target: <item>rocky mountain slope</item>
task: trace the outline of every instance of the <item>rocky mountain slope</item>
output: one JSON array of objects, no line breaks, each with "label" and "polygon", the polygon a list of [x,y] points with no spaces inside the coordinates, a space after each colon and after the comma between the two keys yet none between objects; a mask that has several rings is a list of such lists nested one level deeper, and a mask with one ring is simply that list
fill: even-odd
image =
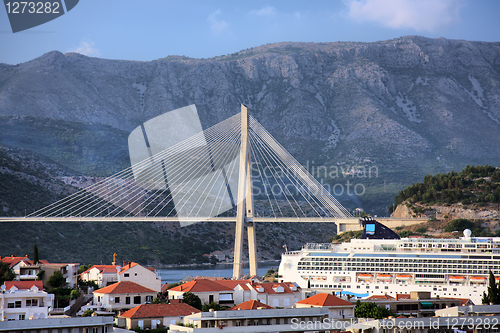
[{"label": "rocky mountain slope", "polygon": [[[410,36],[376,43],[282,43],[266,45],[211,59],[196,59],[174,56],[147,62],[98,59],[71,53],[51,52],[18,66],[0,64],[0,146],[0,205],[2,215],[19,216],[45,205],[72,191],[62,180],[78,181],[78,177],[110,175],[127,166],[127,135],[133,128],[158,115],[176,108],[195,103],[205,128],[239,112],[239,104],[244,103],[251,109],[251,114],[321,181],[340,197],[342,203],[349,208],[361,207],[373,214],[385,215],[394,195],[411,183],[421,180],[424,175],[461,169],[467,164],[500,164],[500,44]],[[17,224],[1,224],[0,252],[5,255],[29,253],[34,242],[50,244],[44,250],[48,259],[94,263],[115,251],[122,251],[125,260],[162,263],[187,262],[203,253],[219,249],[230,252],[232,248],[232,225],[203,224],[195,234],[173,225],[137,224],[41,224],[24,225],[25,232],[20,234]],[[317,225],[274,224],[266,229],[257,229],[261,257],[273,258],[285,243],[291,248],[297,248],[307,241],[327,241],[333,234],[333,227],[325,224]],[[82,248],[72,252],[76,242]]]},{"label": "rocky mountain slope", "polygon": [[[475,42],[411,36],[373,43],[282,43],[266,45],[211,59],[195,59],[173,56],[148,62],[111,60],[92,58],[72,53],[64,54],[54,51],[28,62],[13,66],[0,64],[0,116],[32,116],[85,123],[89,126],[103,124],[127,131],[164,112],[193,103],[197,105],[204,127],[210,126],[238,112],[240,102],[249,106],[252,114],[303,164],[323,165],[335,172],[314,175],[327,183],[345,185],[349,178],[360,184],[358,199],[346,205],[354,207],[361,205],[375,213],[384,214],[386,206],[397,191],[426,174],[462,167],[466,164],[498,164],[500,152],[497,148],[500,141],[500,43]],[[356,172],[356,167],[377,167],[369,177]]]}]

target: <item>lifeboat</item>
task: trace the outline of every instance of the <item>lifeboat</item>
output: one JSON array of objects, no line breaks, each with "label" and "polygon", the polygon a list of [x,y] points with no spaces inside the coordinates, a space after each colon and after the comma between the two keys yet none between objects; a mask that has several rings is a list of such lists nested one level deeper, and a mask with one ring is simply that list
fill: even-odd
[{"label": "lifeboat", "polygon": [[463,276],[450,276],[449,279],[451,281],[464,281],[466,278]]},{"label": "lifeboat", "polygon": [[373,275],[371,274],[359,274],[358,277],[360,279],[366,280],[374,278],[373,277]]},{"label": "lifeboat", "polygon": [[392,279],[392,275],[388,274],[378,274],[377,277],[377,279],[384,280],[388,280]]},{"label": "lifeboat", "polygon": [[478,276],[472,276],[471,278],[470,276],[470,281],[474,283],[482,283],[486,281],[486,277]]},{"label": "lifeboat", "polygon": [[411,279],[411,275],[407,275],[400,274],[396,275],[396,278],[400,280],[407,280]]}]

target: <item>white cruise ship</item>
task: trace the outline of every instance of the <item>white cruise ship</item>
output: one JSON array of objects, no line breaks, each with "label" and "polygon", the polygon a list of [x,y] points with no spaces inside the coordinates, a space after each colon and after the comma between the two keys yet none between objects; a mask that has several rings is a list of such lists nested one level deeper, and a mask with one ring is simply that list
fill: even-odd
[{"label": "white cruise ship", "polygon": [[340,244],[307,244],[299,251],[291,251],[283,254],[279,269],[280,281],[294,281],[301,287],[326,292],[333,292],[362,297],[387,294],[394,297],[398,294],[414,291],[431,291],[431,297],[454,298],[467,298],[480,305],[483,293],[487,287],[490,269],[495,275],[497,282],[500,278],[500,237],[471,237],[471,230],[464,230],[464,236],[459,239],[400,238],[396,233],[373,219],[362,219],[363,233],[361,239],[353,239],[349,242]]}]

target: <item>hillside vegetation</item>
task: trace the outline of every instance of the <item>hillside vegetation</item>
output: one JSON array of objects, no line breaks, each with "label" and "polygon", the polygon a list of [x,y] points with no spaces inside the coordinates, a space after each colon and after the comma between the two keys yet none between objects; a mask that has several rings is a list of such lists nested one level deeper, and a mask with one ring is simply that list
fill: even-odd
[{"label": "hillside vegetation", "polygon": [[448,205],[460,203],[464,206],[471,205],[481,207],[488,203],[500,203],[500,168],[484,165],[486,166],[467,166],[462,171],[458,172],[453,171],[446,174],[426,175],[423,182],[416,183],[399,192],[395,197],[395,205],[391,205],[391,213],[399,205],[405,203],[409,205],[417,203],[423,204],[429,206],[439,204],[443,204]]}]

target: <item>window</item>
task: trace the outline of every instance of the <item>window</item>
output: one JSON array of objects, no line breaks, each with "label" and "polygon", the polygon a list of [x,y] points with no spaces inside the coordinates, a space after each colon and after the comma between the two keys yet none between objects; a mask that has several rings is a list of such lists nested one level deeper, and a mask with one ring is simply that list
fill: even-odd
[{"label": "window", "polygon": [[25,320],[25,314],[20,314],[19,316],[19,320]]},{"label": "window", "polygon": [[26,302],[26,307],[31,307],[31,299],[27,299]]},{"label": "window", "polygon": [[21,308],[22,306],[22,302],[20,301],[15,301],[15,308]]},{"label": "window", "polygon": [[153,298],[153,296],[146,296],[146,302],[152,302]]},{"label": "window", "polygon": [[141,304],[141,296],[134,296],[134,304]]},{"label": "window", "polygon": [[127,296],[125,302],[126,304],[130,304],[131,299],[130,301],[130,297]]},{"label": "window", "polygon": [[124,273],[124,277],[128,277],[127,278],[129,277],[129,273]]},{"label": "window", "polygon": [[114,300],[116,304],[119,304],[120,302],[120,297],[115,297]]},{"label": "window", "polygon": [[38,307],[38,299],[32,299],[32,303],[31,301],[32,306],[36,307],[37,305]]},{"label": "window", "polygon": [[8,308],[14,308],[14,303],[8,303]]}]

